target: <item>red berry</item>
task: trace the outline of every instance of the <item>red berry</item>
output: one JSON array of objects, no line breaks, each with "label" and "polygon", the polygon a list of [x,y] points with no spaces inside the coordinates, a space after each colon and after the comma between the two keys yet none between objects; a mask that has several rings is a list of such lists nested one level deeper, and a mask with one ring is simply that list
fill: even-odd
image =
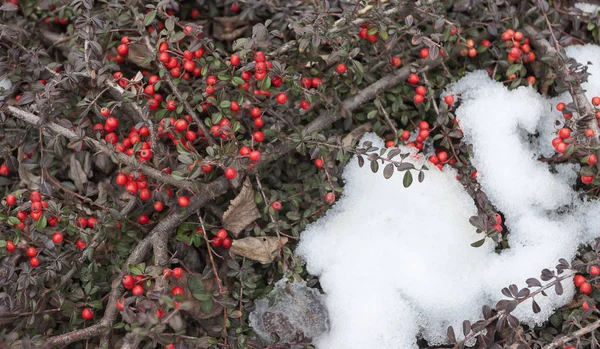
[{"label": "red berry", "polygon": [[588,137],[593,137],[595,133],[594,132],[592,129],[586,129],[585,131],[585,135]]},{"label": "red berry", "polygon": [[230,111],[231,110],[233,112],[239,111],[240,109],[240,107],[237,101],[231,101]]},{"label": "red berry", "polygon": [[413,98],[414,99],[414,103],[418,105],[419,104],[421,104],[424,100],[424,96],[420,94],[415,94]]},{"label": "red berry", "polygon": [[280,201],[276,201],[271,204],[271,206],[272,208],[277,211],[281,210],[282,206],[282,203]]},{"label": "red berry", "polygon": [[232,240],[228,237],[222,240],[222,246],[227,249],[229,249],[230,248],[232,244]]},{"label": "red berry", "polygon": [[429,57],[429,48],[422,48],[420,51],[420,56],[421,58],[425,58]]},{"label": "red berry", "polygon": [[321,85],[322,81],[322,79],[318,77],[314,77],[311,81],[311,85],[313,88],[317,88]]},{"label": "red berry", "polygon": [[413,74],[410,74],[408,79],[407,81],[411,84],[418,84],[420,80],[419,76],[417,74],[411,73]]},{"label": "red berry", "polygon": [[261,118],[255,118],[253,122],[256,128],[259,129],[263,127],[264,125],[264,120]]},{"label": "red berry", "polygon": [[34,247],[30,247],[26,249],[26,255],[31,258],[36,256],[37,255],[37,251]]},{"label": "red berry", "polygon": [[40,192],[38,191],[33,191],[30,195],[29,197],[30,201],[35,202],[41,202],[42,198]]},{"label": "red berry", "polygon": [[182,207],[187,207],[189,205],[190,201],[189,197],[187,196],[180,196],[178,199],[178,204]]},{"label": "red berry", "polygon": [[583,176],[582,174],[581,179],[582,183],[585,184],[591,184],[594,180],[594,176]]},{"label": "red berry", "polygon": [[58,244],[62,242],[63,240],[63,234],[57,232],[55,233],[54,233],[52,237],[52,241],[56,244]]},{"label": "red berry", "polygon": [[119,311],[123,311],[124,309],[124,299],[119,299],[121,300],[116,300],[115,305],[116,303],[116,306]]},{"label": "red berry", "polygon": [[16,246],[13,241],[9,240],[6,243],[6,251],[11,252],[15,250],[16,248]]},{"label": "red berry", "polygon": [[243,156],[248,156],[250,154],[251,150],[248,146],[242,146],[239,151],[240,155]]},{"label": "red berry", "polygon": [[324,164],[324,161],[320,158],[314,160],[314,163],[317,168],[322,168]]},{"label": "red berry", "polygon": [[588,294],[588,295],[592,293],[592,287],[587,281],[580,286],[580,292],[584,294]]},{"label": "red berry", "polygon": [[590,275],[593,277],[600,275],[600,269],[599,267],[594,265],[590,267]]},{"label": "red berry", "polygon": [[237,171],[233,168],[227,168],[225,171],[225,175],[227,179],[232,180],[237,177]]},{"label": "red berry", "polygon": [[148,223],[149,221],[149,217],[145,214],[141,214],[137,221],[140,225],[144,225]]},{"label": "red berry", "polygon": [[173,269],[173,276],[176,278],[181,278],[183,275],[183,269],[178,267]]},{"label": "red berry", "polygon": [[87,220],[87,226],[90,228],[94,228],[96,224],[98,221],[98,219],[94,217],[89,217]]},{"label": "red berry", "polygon": [[417,94],[424,96],[425,96],[427,91],[425,87],[423,86],[418,86],[415,90]]},{"label": "red berry", "polygon": [[253,139],[258,142],[263,142],[265,140],[265,136],[263,132],[262,131],[258,131],[253,134]]},{"label": "red berry", "polygon": [[556,107],[557,111],[563,111],[566,106],[566,104],[562,102],[561,102],[557,104]]},{"label": "red berry", "polygon": [[336,66],[336,72],[340,74],[342,74],[346,72],[347,68],[345,64],[343,63],[341,63]]},{"label": "red berry", "polygon": [[82,310],[81,315],[84,320],[90,320],[93,318],[94,314],[94,312],[88,307],[86,307]]},{"label": "red berry", "polygon": [[40,262],[38,258],[36,257],[32,257],[34,258],[31,258],[29,262],[30,264],[30,266],[34,267],[34,268],[39,266],[40,264]]},{"label": "red berry", "polygon": [[400,57],[393,57],[392,60],[392,65],[396,67],[397,67],[401,66],[402,62]]},{"label": "red berry", "polygon": [[135,279],[131,274],[128,274],[124,275],[122,280],[123,286],[127,289],[131,289],[134,287],[135,283]]},{"label": "red berry", "polygon": [[302,87],[307,89],[310,88],[312,83],[310,78],[306,77],[301,79],[301,83]]},{"label": "red berry", "polygon": [[125,187],[125,190],[131,194],[136,194],[138,190],[138,183],[135,181],[131,181],[127,183]]},{"label": "red berry", "polygon": [[311,105],[308,101],[304,100],[303,99],[300,103],[300,107],[305,110],[308,110],[309,109]]},{"label": "red berry", "polygon": [[220,239],[224,239],[224,238],[228,237],[228,234],[226,230],[224,229],[219,229],[217,233],[216,237]]},{"label": "red berry", "polygon": [[592,104],[595,106],[599,106],[600,104],[600,97],[596,96],[592,98]]},{"label": "red berry", "polygon": [[146,201],[150,199],[152,194],[151,193],[150,189],[146,188],[142,189],[141,189],[139,193],[139,196],[141,200]]},{"label": "red berry", "polygon": [[249,155],[249,159],[254,162],[256,162],[260,161],[261,155],[260,151],[258,151],[254,150],[256,151],[251,151]]},{"label": "red berry", "polygon": [[276,101],[280,104],[285,104],[287,102],[288,98],[286,94],[284,93],[279,93],[276,97]]},{"label": "red berry", "polygon": [[181,295],[185,292],[183,290],[180,286],[176,286],[172,288],[172,295],[174,296]]},{"label": "red berry", "polygon": [[110,115],[110,110],[108,108],[104,107],[100,109],[101,116],[102,115],[106,117]]},{"label": "red berry", "polygon": [[144,287],[142,285],[138,284],[139,285],[135,285],[132,289],[132,294],[135,296],[139,296],[143,294],[144,292]]},{"label": "red berry", "polygon": [[454,95],[447,95],[444,97],[444,101],[450,106],[454,104],[455,100]]},{"label": "red berry", "polygon": [[232,65],[233,66],[238,66],[240,63],[240,57],[236,55],[232,55],[230,58],[230,62]]},{"label": "red berry", "polygon": [[123,57],[127,55],[129,51],[129,47],[125,44],[120,44],[117,48],[117,52],[120,56],[124,56]]},{"label": "red berry", "polygon": [[566,128],[561,128],[558,133],[559,137],[564,140],[570,137],[571,133],[570,129]]},{"label": "red berry", "polygon": [[254,54],[254,60],[256,63],[265,62],[266,60],[266,56],[264,52],[260,51],[259,51]]},{"label": "red berry", "polygon": [[16,201],[17,200],[15,195],[11,194],[8,194],[5,199],[6,199],[7,205],[11,206],[15,205]]},{"label": "red berry", "polygon": [[167,103],[167,109],[171,111],[175,110],[177,108],[177,104],[176,103],[174,100],[169,100]]},{"label": "red berry", "polygon": [[83,240],[79,239],[76,243],[76,247],[80,249],[81,250],[85,249],[87,245]]},{"label": "red berry", "polygon": [[330,192],[325,195],[325,201],[329,203],[333,203],[335,200],[335,194],[332,192]]},{"label": "red berry", "polygon": [[594,165],[596,164],[598,160],[596,155],[592,154],[590,154],[588,158],[587,164],[590,165]]}]

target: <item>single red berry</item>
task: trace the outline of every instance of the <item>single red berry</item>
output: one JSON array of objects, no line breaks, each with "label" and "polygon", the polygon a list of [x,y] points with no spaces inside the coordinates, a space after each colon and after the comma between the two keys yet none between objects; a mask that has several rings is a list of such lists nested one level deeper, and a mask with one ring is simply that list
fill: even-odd
[{"label": "single red berry", "polygon": [[411,73],[407,81],[411,84],[415,84],[415,85],[419,83],[420,79],[418,75],[413,73]]},{"label": "single red berry", "polygon": [[232,112],[236,112],[240,110],[240,107],[237,101],[231,101],[231,104],[230,109]]},{"label": "single red berry", "polygon": [[58,232],[54,233],[52,237],[52,241],[56,244],[60,244],[63,240],[63,234],[62,234]]},{"label": "single red berry", "polygon": [[127,274],[123,276],[122,280],[123,286],[127,289],[131,289],[134,287],[135,283],[135,279],[131,274]]},{"label": "single red berry", "polygon": [[39,191],[33,191],[30,195],[29,197],[30,201],[35,202],[41,202],[42,199],[41,194]]},{"label": "single red berry", "polygon": [[100,112],[102,116],[108,117],[110,114],[110,110],[108,108],[104,107],[100,109]]},{"label": "single red berry", "polygon": [[145,291],[143,286],[139,284],[137,285],[135,285],[132,289],[132,294],[135,296],[139,296],[143,294],[144,292]]},{"label": "single red berry", "polygon": [[164,206],[163,202],[159,201],[156,201],[153,206],[154,206],[154,208],[157,212],[161,212],[164,208]]},{"label": "single red berry", "polygon": [[167,109],[171,111],[175,110],[177,108],[177,104],[176,103],[174,100],[169,100],[167,103]]},{"label": "single red berry", "polygon": [[600,97],[596,96],[592,98],[592,104],[595,106],[599,106],[600,104]]},{"label": "single red berry", "polygon": [[450,106],[452,106],[454,104],[455,100],[454,95],[447,95],[444,97],[444,101]]},{"label": "single red berry", "polygon": [[253,134],[253,139],[257,142],[263,142],[265,140],[265,136],[263,132],[262,131],[258,131]]},{"label": "single red berry", "polygon": [[588,295],[592,293],[592,287],[587,281],[580,286],[580,292]]},{"label": "single red berry", "polygon": [[138,190],[138,183],[135,181],[131,181],[127,183],[125,187],[125,190],[131,194],[136,194]]},{"label": "single red berry", "polygon": [[237,171],[233,168],[227,168],[225,171],[225,175],[227,179],[232,180],[237,177]]},{"label": "single red berry", "polygon": [[259,51],[254,54],[254,60],[256,63],[265,62],[266,62],[266,56],[264,52],[260,51]]},{"label": "single red berry", "polygon": [[311,87],[312,82],[310,78],[306,77],[301,79],[301,83],[302,87],[307,89]]},{"label": "single red berry", "polygon": [[323,159],[319,158],[314,160],[314,163],[317,168],[322,168],[324,164],[324,163]]},{"label": "single red berry", "polygon": [[[27,219],[27,213],[25,211],[21,210],[19,212],[18,210],[17,217],[20,221],[25,221],[23,220]],[[84,225],[85,227],[85,224]]]},{"label": "single red berry", "polygon": [[424,96],[420,94],[415,94],[413,98],[414,99],[414,103],[418,105],[419,104],[421,104],[424,100]]},{"label": "single red berry", "polygon": [[137,221],[140,225],[144,225],[148,223],[149,221],[149,217],[145,214],[141,214],[143,215],[140,215]]},{"label": "single red berry", "polygon": [[582,305],[582,309],[585,311],[589,310],[590,308],[589,304],[587,303],[589,302],[584,302]]},{"label": "single red berry", "polygon": [[181,278],[183,275],[183,269],[178,267],[173,269],[173,276],[176,278]]},{"label": "single red berry", "polygon": [[302,100],[300,103],[300,107],[305,110],[308,110],[310,108],[311,104],[306,100]]},{"label": "single red berry", "polygon": [[139,193],[139,196],[141,200],[146,201],[150,199],[152,195],[150,189],[146,188],[142,189],[141,189]]},{"label": "single red berry", "polygon": [[76,243],[76,247],[80,249],[81,250],[85,249],[87,245],[83,240],[79,239],[78,239]]},{"label": "single red berry", "polygon": [[125,44],[120,44],[117,48],[117,52],[120,56],[124,56],[123,57],[127,55],[129,51],[129,47]]},{"label": "single red berry", "polygon": [[190,201],[189,197],[187,196],[180,196],[178,199],[178,204],[182,207],[187,207],[189,205]]},{"label": "single red berry", "polygon": [[123,311],[124,309],[124,299],[119,299],[121,300],[116,300],[115,305],[116,303],[116,306],[119,311]]},{"label": "single red berry", "polygon": [[250,112],[252,117],[255,118],[261,117],[262,113],[260,109],[261,108],[255,107],[253,108],[252,108]]},{"label": "single red berry", "polygon": [[561,128],[558,133],[559,137],[564,140],[565,139],[569,138],[571,134],[571,130],[567,128]]},{"label": "single red berry", "polygon": [[37,255],[37,251],[34,247],[30,247],[26,249],[26,255],[31,258],[36,256]]},{"label": "single red berry", "polygon": [[261,155],[260,151],[258,151],[254,150],[256,151],[251,151],[249,155],[249,159],[254,162],[256,162],[260,161]]},{"label": "single red berry", "polygon": [[5,199],[6,199],[7,205],[11,206],[15,205],[17,200],[15,195],[11,194],[8,194]]},{"label": "single red berry", "polygon": [[232,242],[231,238],[228,237],[222,240],[222,246],[227,249],[228,249],[232,246]]},{"label": "single red berry", "polygon": [[557,104],[556,107],[557,111],[563,111],[566,106],[566,104],[562,102],[561,102]]},{"label": "single red berry", "polygon": [[594,132],[592,129],[586,129],[585,131],[585,135],[588,137],[593,137],[595,133]]},{"label": "single red berry", "polygon": [[286,94],[284,93],[279,93],[276,97],[277,102],[280,104],[285,104],[287,102],[288,98]]},{"label": "single red berry", "polygon": [[40,260],[36,257],[32,257],[34,258],[31,258],[29,262],[30,264],[30,266],[34,267],[34,268],[39,266],[40,264]]},{"label": "single red berry", "polygon": [[237,66],[239,65],[241,60],[239,56],[235,55],[232,55],[230,58],[230,62],[232,65],[233,66]]},{"label": "single red berry", "polygon": [[13,241],[9,240],[6,243],[6,250],[7,252],[11,252],[15,250],[16,248],[16,246]]},{"label": "single red berry", "polygon": [[271,205],[272,208],[277,211],[281,210],[282,207],[282,203],[279,201],[274,201]]},{"label": "single red berry", "polygon": [[418,86],[415,90],[417,94],[424,96],[425,96],[427,91],[425,87],[423,86]]},{"label": "single red berry", "polygon": [[93,318],[94,314],[94,312],[88,307],[86,307],[82,310],[81,315],[84,320],[90,320]]},{"label": "single red berry", "polygon": [[401,58],[399,57],[393,57],[392,60],[392,65],[396,67],[397,67],[401,66],[402,62]]},{"label": "single red berry", "polygon": [[313,88],[317,88],[321,85],[322,81],[322,79],[318,77],[314,77],[311,81],[311,85]]},{"label": "single red berry", "polygon": [[124,174],[121,173],[117,175],[116,179],[116,183],[119,185],[123,186],[127,184],[128,180],[127,176]]},{"label": "single red berry", "polygon": [[87,220],[87,226],[90,228],[94,228],[98,221],[98,219],[94,217],[89,217]]},{"label": "single red berry", "polygon": [[598,160],[596,155],[592,154],[590,154],[588,158],[587,164],[590,165],[594,165],[596,164]]},{"label": "single red berry", "polygon": [[172,295],[174,296],[181,295],[185,292],[183,290],[180,286],[176,286],[172,288]]},{"label": "single red berry", "polygon": [[325,201],[329,203],[333,203],[335,200],[335,194],[332,192],[330,192],[325,195]]},{"label": "single red berry", "polygon": [[593,277],[600,275],[600,269],[599,267],[594,265],[590,267],[590,275]]},{"label": "single red berry", "polygon": [[429,48],[422,48],[420,51],[420,56],[421,58],[425,58],[429,57]]},{"label": "single red berry", "polygon": [[336,66],[336,72],[340,74],[342,74],[346,72],[347,68],[347,66],[343,63],[341,63]]}]

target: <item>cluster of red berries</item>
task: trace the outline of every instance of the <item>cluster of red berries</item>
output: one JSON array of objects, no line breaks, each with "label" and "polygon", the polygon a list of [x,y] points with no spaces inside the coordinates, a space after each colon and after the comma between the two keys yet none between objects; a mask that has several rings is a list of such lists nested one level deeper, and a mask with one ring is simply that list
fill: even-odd
[{"label": "cluster of red berries", "polygon": [[[440,150],[442,151],[439,151],[435,154],[431,155],[428,159],[431,163],[435,165],[438,169],[442,170],[445,163],[449,163],[452,161],[449,161],[448,153],[446,151]],[[454,158],[449,159],[454,160]]]},{"label": "cluster of red berries", "polygon": [[[40,261],[38,257],[38,252],[36,248],[34,247],[28,247],[24,245],[19,247],[21,248],[25,248],[25,252],[26,256],[30,258],[29,263],[34,268],[39,266],[40,265]],[[13,252],[17,248],[13,241],[9,239],[6,243],[6,251],[9,252]]]},{"label": "cluster of red berries", "polygon": [[361,29],[359,33],[360,38],[368,40],[373,43],[377,42],[377,41],[379,37],[377,33],[377,28],[370,24],[366,24],[364,23],[360,25]]},{"label": "cluster of red berries", "polygon": [[143,173],[133,172],[128,175],[123,173],[119,173],[116,177],[115,181],[117,185],[124,186],[127,192],[133,195],[138,195],[142,201],[146,201],[150,199],[152,195],[151,191],[148,187],[148,181],[146,177]]},{"label": "cluster of red berries", "polygon": [[[461,48],[460,53],[461,56],[468,56],[471,58],[473,58],[477,56],[477,47],[475,41],[472,39],[467,39],[465,42],[465,47]],[[481,40],[480,45],[485,47],[488,48],[491,46],[491,42],[488,40]]]},{"label": "cluster of red berries", "polygon": [[[406,145],[414,147],[420,150],[423,150],[425,140],[429,137],[430,133],[428,121],[421,121],[419,124],[419,132],[414,142],[410,142]],[[410,134],[406,129],[401,133],[401,138],[404,140],[409,140]]]},{"label": "cluster of red berries", "polygon": [[[231,238],[228,237],[228,232],[224,229],[219,229],[217,232],[216,236],[212,238],[211,243],[216,247],[221,246],[227,249],[231,248],[232,242]],[[198,229],[201,231],[200,227]]]},{"label": "cluster of red berries", "polygon": [[521,63],[521,62],[526,63],[532,62],[536,60],[536,56],[534,52],[531,51],[530,43],[530,39],[524,36],[522,32],[516,31],[516,32],[512,29],[508,29],[501,34],[501,39],[505,42],[505,46],[507,50],[507,57],[508,61],[512,62]]},{"label": "cluster of red berries", "polygon": [[[425,100],[425,96],[427,92],[426,86],[420,85],[415,87],[415,91],[416,93],[413,98],[415,104],[420,104]],[[407,82],[413,85],[418,85],[420,81],[420,79],[418,75],[413,73],[411,73],[408,78]]]},{"label": "cluster of red berries", "polygon": [[[334,192],[329,192],[325,194],[324,200],[329,203],[333,203],[335,201],[336,197]],[[318,158],[314,160],[314,162],[315,166],[320,169],[324,167],[324,162],[322,158]],[[273,203],[273,208],[277,210],[279,210],[275,207],[277,207],[281,208],[281,203],[278,201]]]},{"label": "cluster of red berries", "polygon": [[[588,281],[586,277],[580,274],[577,274],[574,278],[574,283],[576,287],[578,287],[580,292],[584,294],[589,295],[591,294],[593,289],[591,285]],[[591,277],[595,277],[600,276],[600,268],[596,266],[591,266],[590,269],[590,273]]]},{"label": "cluster of red berries", "polygon": [[129,51],[129,46],[128,46],[131,42],[128,36],[123,36],[121,39],[121,44],[116,47],[117,55],[115,58],[115,62],[119,63],[123,63],[125,61],[125,57],[128,55]]}]

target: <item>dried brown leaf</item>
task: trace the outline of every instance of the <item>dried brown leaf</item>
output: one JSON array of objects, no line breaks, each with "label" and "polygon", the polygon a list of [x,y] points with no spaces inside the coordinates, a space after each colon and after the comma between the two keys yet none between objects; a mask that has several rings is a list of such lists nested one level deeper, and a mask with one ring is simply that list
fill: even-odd
[{"label": "dried brown leaf", "polygon": [[267,264],[272,262],[276,253],[281,247],[287,243],[288,239],[284,237],[279,238],[275,237],[248,237],[238,240],[234,240],[230,249],[231,253],[245,257],[259,262],[262,264]]},{"label": "dried brown leaf", "polygon": [[236,237],[245,227],[256,220],[256,219],[261,217],[261,215],[257,208],[254,196],[254,192],[250,180],[246,177],[241,191],[235,199],[231,201],[231,204],[223,216],[223,225],[225,229]]}]

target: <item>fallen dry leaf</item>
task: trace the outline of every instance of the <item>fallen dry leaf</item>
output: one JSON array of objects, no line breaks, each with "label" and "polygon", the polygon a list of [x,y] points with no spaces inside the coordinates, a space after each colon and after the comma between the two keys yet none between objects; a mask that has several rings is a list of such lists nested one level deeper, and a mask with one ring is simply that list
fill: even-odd
[{"label": "fallen dry leaf", "polygon": [[239,240],[234,240],[231,247],[230,252],[259,262],[262,264],[267,264],[272,262],[276,253],[281,247],[287,243],[288,239],[284,237],[279,238],[275,237],[247,237]]},{"label": "fallen dry leaf", "polygon": [[262,216],[259,211],[258,211],[254,197],[254,192],[250,180],[246,177],[241,191],[237,197],[232,201],[229,207],[223,216],[223,225],[225,229],[236,237],[246,226]]},{"label": "fallen dry leaf", "polygon": [[[69,164],[69,178],[73,181],[79,192],[83,192],[83,188],[84,184],[88,181],[87,175],[84,167],[73,154],[71,154]],[[86,158],[89,156],[87,154]]]}]

